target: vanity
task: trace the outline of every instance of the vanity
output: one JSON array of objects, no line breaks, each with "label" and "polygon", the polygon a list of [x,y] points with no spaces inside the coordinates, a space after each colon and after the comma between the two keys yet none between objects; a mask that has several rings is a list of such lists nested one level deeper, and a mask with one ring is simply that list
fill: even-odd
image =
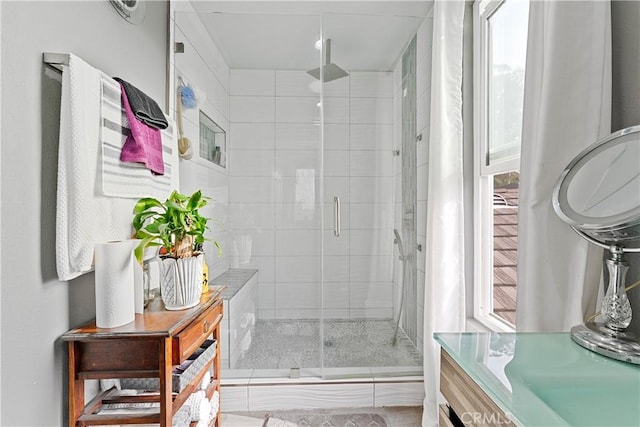
[{"label": "vanity", "polygon": [[640,366],[615,360],[585,349],[572,340],[569,333],[437,333],[433,336],[441,346],[441,362],[440,389],[448,404],[440,407],[440,426],[578,426],[582,427],[591,426],[640,426]]}]

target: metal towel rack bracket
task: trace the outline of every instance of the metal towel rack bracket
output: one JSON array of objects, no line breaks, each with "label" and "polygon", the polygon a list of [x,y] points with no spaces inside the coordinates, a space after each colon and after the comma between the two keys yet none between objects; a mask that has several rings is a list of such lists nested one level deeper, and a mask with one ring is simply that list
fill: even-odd
[{"label": "metal towel rack bracket", "polygon": [[71,55],[63,53],[43,52],[43,62],[61,72],[62,72],[64,65],[68,65],[70,56]]}]

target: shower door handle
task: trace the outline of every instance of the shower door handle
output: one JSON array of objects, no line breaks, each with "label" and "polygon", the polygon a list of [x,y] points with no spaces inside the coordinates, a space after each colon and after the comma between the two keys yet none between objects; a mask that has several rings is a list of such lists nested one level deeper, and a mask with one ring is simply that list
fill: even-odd
[{"label": "shower door handle", "polygon": [[340,235],[340,227],[341,229],[340,222],[340,200],[338,196],[334,196],[334,233],[335,237],[339,237]]}]

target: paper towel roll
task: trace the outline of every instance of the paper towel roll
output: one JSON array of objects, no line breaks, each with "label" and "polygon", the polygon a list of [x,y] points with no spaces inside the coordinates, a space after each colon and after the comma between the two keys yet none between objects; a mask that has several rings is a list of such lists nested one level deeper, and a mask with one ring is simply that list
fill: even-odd
[{"label": "paper towel roll", "polygon": [[135,259],[132,252],[140,241],[136,239],[105,243],[95,245],[95,270],[96,326],[102,328],[111,328],[123,325],[131,322],[135,319],[134,270]]},{"label": "paper towel roll", "polygon": [[135,313],[144,313],[144,285],[143,272],[142,265],[136,261],[132,251],[131,255],[134,260],[133,266],[134,282],[134,297]]}]

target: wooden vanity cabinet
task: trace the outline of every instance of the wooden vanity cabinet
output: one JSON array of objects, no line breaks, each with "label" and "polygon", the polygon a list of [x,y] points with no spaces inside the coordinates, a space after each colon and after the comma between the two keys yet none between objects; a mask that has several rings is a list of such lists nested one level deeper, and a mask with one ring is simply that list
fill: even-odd
[{"label": "wooden vanity cabinet", "polygon": [[[159,297],[153,300],[143,314],[136,314],[134,322],[115,328],[98,328],[93,321],[66,333],[61,338],[68,345],[68,408],[69,426],[109,425],[159,423],[163,427],[171,426],[173,414],[178,411],[192,393],[197,390],[204,376],[209,374],[213,365],[212,381],[205,391],[209,399],[216,391],[220,391],[220,324],[223,316],[222,289],[216,289],[202,295],[199,305],[190,309],[177,311],[166,311]],[[92,379],[109,379],[114,378],[158,378],[160,386],[158,393],[142,396],[118,396],[115,389],[103,391],[87,404],[84,399],[84,381]],[[172,392],[172,372],[175,366],[183,362],[211,336],[216,340],[215,355],[179,393]],[[135,402],[159,402],[159,413],[113,415],[97,413],[101,405],[108,403],[131,403]],[[221,427],[219,409],[218,415],[209,426]]]},{"label": "wooden vanity cabinet", "polygon": [[[460,366],[443,348],[441,351],[440,390],[448,404],[449,408],[444,405],[440,407],[439,417],[441,426],[498,426],[502,427],[514,426],[510,419],[480,387]],[[449,413],[450,409],[454,412],[453,416]]]}]

